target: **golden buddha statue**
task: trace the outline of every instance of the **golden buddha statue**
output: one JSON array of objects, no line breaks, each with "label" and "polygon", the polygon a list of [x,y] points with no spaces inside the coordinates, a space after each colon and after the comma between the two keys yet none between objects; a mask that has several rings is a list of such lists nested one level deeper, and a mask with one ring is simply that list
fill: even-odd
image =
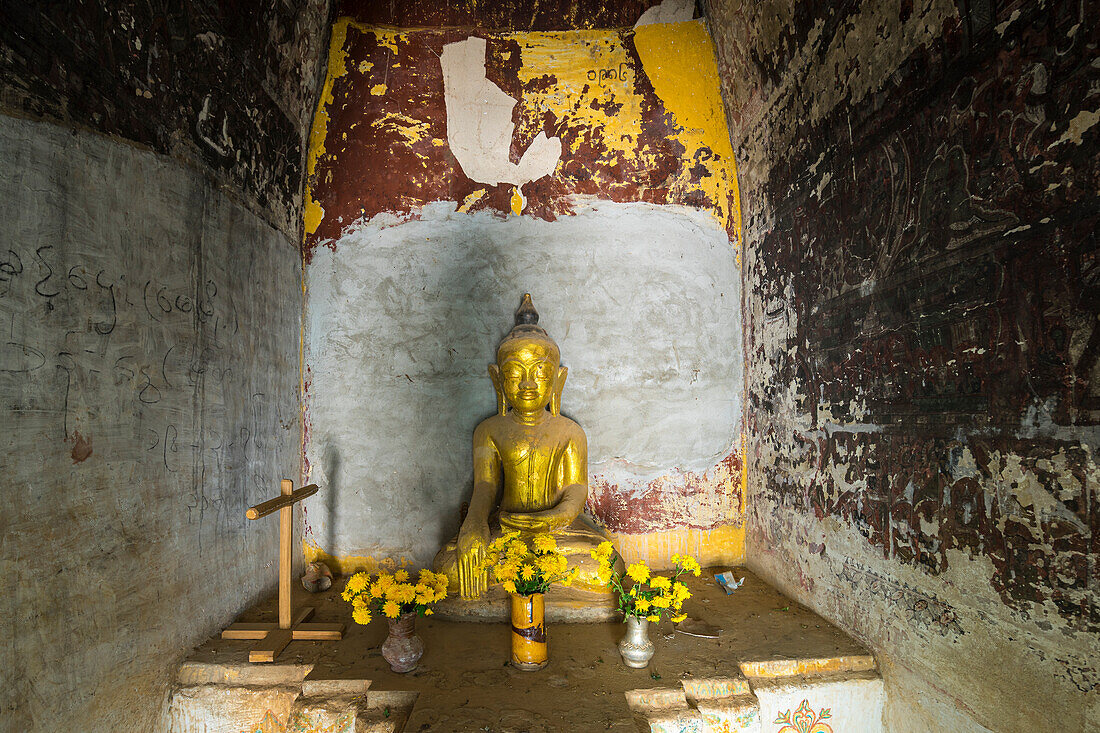
[{"label": "golden buddha statue", "polygon": [[[576,422],[560,415],[560,400],[568,369],[560,366],[559,347],[538,324],[538,315],[527,293],[515,315],[515,326],[498,347],[496,363],[488,368],[496,392],[498,413],[478,424],[473,437],[473,494],[457,537],[445,545],[435,558],[435,570],[449,575],[450,587],[466,599],[477,598],[489,588],[489,575],[479,568],[490,542],[504,533],[518,531],[526,535],[548,531],[555,536],[559,548],[578,571],[572,585],[579,591],[603,595],[609,592],[596,578],[597,564],[589,554],[604,538],[585,522],[582,514],[588,494],[587,444],[584,432]],[[502,488],[498,515],[493,515],[496,498]]]}]

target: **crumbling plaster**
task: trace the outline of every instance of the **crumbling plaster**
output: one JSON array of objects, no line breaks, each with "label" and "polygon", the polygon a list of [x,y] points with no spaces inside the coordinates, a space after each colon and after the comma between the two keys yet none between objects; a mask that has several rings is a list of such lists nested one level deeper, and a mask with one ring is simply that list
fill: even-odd
[{"label": "crumbling plaster", "polygon": [[0,572],[7,582],[0,605],[7,631],[0,649],[0,730],[163,730],[168,688],[182,655],[274,587],[275,527],[246,521],[243,509],[277,492],[280,478],[297,479],[299,470],[300,202],[305,136],[313,111],[328,21],[328,3],[195,4],[183,0],[156,4],[126,2],[4,3],[0,8],[0,191],[8,216],[0,246],[0,312],[6,325],[0,359],[6,487]]},{"label": "crumbling plaster", "polygon": [[0,612],[5,620],[5,643],[0,646],[0,706],[4,730],[156,731],[163,722],[169,684],[185,651],[219,629],[273,586],[276,528],[246,521],[245,509],[277,492],[280,478],[296,478],[299,465],[297,365],[298,301],[299,257],[293,242],[223,196],[207,178],[161,156],[47,123],[0,116],[0,161],[12,174],[0,178],[0,197],[11,204],[8,224],[0,238],[0,308],[6,332],[0,358],[0,396],[3,400],[5,491]]},{"label": "crumbling plaster", "polygon": [[745,220],[745,292],[748,563],[783,589],[847,628],[874,647],[887,682],[886,722],[892,730],[1035,730],[1055,725],[1088,729],[1099,719],[1097,528],[1097,426],[1096,175],[1093,83],[1098,37],[1086,6],[1074,3],[849,2],[829,4],[711,2],[707,14],[718,48]]},{"label": "crumbling plaster", "polygon": [[[711,38],[701,20],[629,28],[541,32],[486,32],[480,29],[377,27],[343,16],[335,23],[328,72],[310,143],[306,201],[307,337],[306,457],[311,476],[337,486],[330,499],[307,502],[307,553],[351,567],[393,558],[424,562],[457,526],[459,506],[470,495],[469,439],[473,426],[494,409],[485,369],[522,293],[531,291],[559,340],[570,372],[564,405],[589,434],[590,514],[636,555],[666,565],[673,553],[691,550],[715,561],[738,561],[743,556],[741,401],[739,230],[736,179]],[[364,426],[386,426],[364,437]]]},{"label": "crumbling plaster", "polygon": [[197,166],[217,179],[239,202],[286,234],[298,236],[305,151],[303,133],[311,124],[330,21],[328,0],[246,3],[195,3],[179,0],[153,4],[128,0],[106,3],[95,0],[77,0],[61,3],[4,3],[0,8],[0,110],[112,135]]}]

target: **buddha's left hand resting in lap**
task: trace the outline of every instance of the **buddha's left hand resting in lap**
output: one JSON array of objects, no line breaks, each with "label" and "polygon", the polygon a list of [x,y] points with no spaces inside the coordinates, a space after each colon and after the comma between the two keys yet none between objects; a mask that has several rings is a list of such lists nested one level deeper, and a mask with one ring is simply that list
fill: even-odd
[{"label": "buddha's left hand resting in lap", "polygon": [[[578,570],[573,587],[596,593],[608,592],[596,579],[597,564],[589,554],[604,538],[584,522],[582,514],[588,496],[586,435],[577,423],[560,415],[560,399],[568,369],[561,367],[558,347],[541,326],[528,294],[516,313],[516,325],[498,348],[496,364],[488,368],[497,394],[498,414],[479,423],[473,438],[473,492],[468,511],[457,536],[440,551],[435,560],[436,571],[447,573],[452,590],[458,590],[463,598],[478,598],[489,586],[488,574],[479,568],[489,543],[504,532],[518,531],[526,535],[549,531],[555,535],[559,549]],[[498,522],[490,522],[498,494],[502,489]]]}]

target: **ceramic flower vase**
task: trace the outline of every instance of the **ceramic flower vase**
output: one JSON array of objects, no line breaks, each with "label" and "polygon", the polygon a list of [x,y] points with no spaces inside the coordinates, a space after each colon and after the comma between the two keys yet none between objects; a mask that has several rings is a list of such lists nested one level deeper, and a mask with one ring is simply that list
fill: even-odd
[{"label": "ceramic flower vase", "polygon": [[618,645],[619,650],[625,664],[633,668],[646,668],[655,652],[655,647],[648,637],[649,620],[628,615],[625,621],[627,630],[626,634]]},{"label": "ceramic flower vase", "polygon": [[544,623],[544,596],[540,592],[527,596],[516,594],[511,594],[511,637],[512,643],[511,664],[518,669],[531,671],[543,668],[549,662]]},{"label": "ceramic flower vase", "polygon": [[392,670],[397,673],[406,673],[415,669],[424,651],[423,642],[415,633],[416,612],[408,612],[396,619],[388,618],[389,634],[381,647],[382,656],[389,663]]}]

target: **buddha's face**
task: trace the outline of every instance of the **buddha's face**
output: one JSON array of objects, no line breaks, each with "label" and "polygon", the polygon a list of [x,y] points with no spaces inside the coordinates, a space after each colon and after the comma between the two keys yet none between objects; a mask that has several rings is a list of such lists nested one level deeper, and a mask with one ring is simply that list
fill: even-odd
[{"label": "buddha's face", "polygon": [[552,396],[554,384],[558,371],[560,359],[557,347],[551,341],[531,338],[506,342],[499,350],[497,362],[501,387],[507,402],[518,412],[530,414],[545,410]]}]

